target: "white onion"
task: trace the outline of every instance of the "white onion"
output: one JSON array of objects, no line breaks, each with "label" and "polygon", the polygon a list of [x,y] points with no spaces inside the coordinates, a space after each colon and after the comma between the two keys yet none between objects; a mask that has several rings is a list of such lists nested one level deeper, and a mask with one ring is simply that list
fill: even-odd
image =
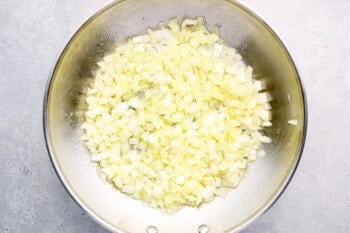
[{"label": "white onion", "polygon": [[297,125],[298,123],[298,121],[296,119],[292,119],[287,122],[292,125]]},{"label": "white onion", "polygon": [[159,29],[155,30],[148,29],[147,34],[130,38],[126,44],[116,48],[114,53],[108,55],[98,63],[99,68],[90,87],[86,92],[88,109],[85,113],[84,134],[82,138],[92,155],[91,159],[98,162],[100,175],[122,192],[132,197],[149,203],[153,207],[158,207],[169,212],[177,210],[184,205],[195,206],[210,201],[217,195],[225,196],[228,189],[237,186],[243,176],[248,162],[266,154],[261,148],[262,143],[270,143],[271,139],[260,132],[261,128],[271,126],[270,97],[267,92],[261,92],[266,87],[262,81],[254,80],[252,67],[245,65],[240,55],[232,48],[225,45],[217,32],[210,33],[206,28],[203,17],[195,19],[185,19],[180,25],[176,19],[171,19],[167,25],[163,22],[159,23]]}]

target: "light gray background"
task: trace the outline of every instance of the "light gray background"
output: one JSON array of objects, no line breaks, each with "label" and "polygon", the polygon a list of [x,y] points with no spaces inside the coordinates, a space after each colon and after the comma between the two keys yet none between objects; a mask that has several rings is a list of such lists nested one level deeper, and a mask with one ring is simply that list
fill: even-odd
[{"label": "light gray background", "polygon": [[[11,0],[0,0],[0,232],[107,232],[84,213],[69,196],[59,181],[52,167],[45,147],[42,126],[42,105],[45,86],[49,73],[54,61],[70,37],[86,19],[109,1],[105,0],[33,0],[29,1]],[[276,204],[243,233],[258,233],[350,232],[350,93],[350,2],[346,0],[329,1],[325,0],[241,0],[243,4],[249,7],[265,20],[277,33],[288,47],[298,67],[308,97],[309,117],[308,136],[302,160],[293,180],[287,190]]]}]

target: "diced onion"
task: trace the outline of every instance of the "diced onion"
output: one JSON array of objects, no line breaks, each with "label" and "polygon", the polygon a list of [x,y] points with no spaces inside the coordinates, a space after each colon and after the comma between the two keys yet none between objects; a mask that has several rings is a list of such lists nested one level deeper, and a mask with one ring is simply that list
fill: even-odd
[{"label": "diced onion", "polygon": [[298,121],[296,119],[292,119],[287,122],[292,125],[297,125],[298,123]]},{"label": "diced onion", "polygon": [[[98,173],[122,192],[132,197],[149,203],[153,207],[158,207],[169,212],[175,211],[185,205],[194,206],[213,200],[215,196],[225,196],[229,189],[237,186],[243,176],[248,163],[266,154],[261,147],[262,143],[270,143],[272,139],[262,134],[260,130],[271,125],[271,96],[266,92],[261,92],[265,87],[263,81],[253,79],[253,70],[243,62],[241,57],[234,48],[228,47],[219,36],[218,32],[209,32],[204,25],[204,18],[186,19],[180,24],[176,19],[171,19],[168,24],[161,22],[157,30],[147,29],[147,34],[130,38],[126,44],[117,47],[114,52],[98,63],[98,69],[91,85],[86,91],[87,109],[83,126],[84,134],[82,138],[92,155],[91,160],[98,162]],[[292,120],[287,123],[294,124],[296,120]]]}]

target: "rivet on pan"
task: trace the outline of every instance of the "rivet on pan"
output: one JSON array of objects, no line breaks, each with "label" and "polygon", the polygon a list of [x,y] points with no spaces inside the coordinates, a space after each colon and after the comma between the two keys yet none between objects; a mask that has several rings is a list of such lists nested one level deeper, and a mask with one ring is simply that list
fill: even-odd
[{"label": "rivet on pan", "polygon": [[198,228],[198,232],[201,233],[208,233],[209,231],[209,227],[206,225],[200,225]]},{"label": "rivet on pan", "polygon": [[146,232],[149,233],[158,233],[158,229],[154,226],[149,226],[146,228]]}]

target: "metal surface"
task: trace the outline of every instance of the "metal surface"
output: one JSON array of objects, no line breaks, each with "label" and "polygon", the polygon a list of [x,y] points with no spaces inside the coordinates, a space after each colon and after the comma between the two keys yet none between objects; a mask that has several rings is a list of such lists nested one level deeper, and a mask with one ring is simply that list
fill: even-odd
[{"label": "metal surface", "polygon": [[[266,24],[249,11],[238,4],[225,1],[184,0],[176,1],[167,0],[163,1],[149,0],[141,1],[131,0],[112,4],[99,12],[82,26],[65,48],[54,69],[47,90],[44,106],[44,126],[48,149],[55,168],[63,183],[74,199],[95,219],[110,230],[118,232],[144,232],[149,225],[157,226],[158,232],[197,232],[199,226],[206,224],[209,228],[209,232],[233,232],[241,229],[251,222],[274,202],[289,182],[300,158],[306,132],[306,118],[305,99],[300,81],[294,65],[287,51],[277,37]],[[267,156],[249,165],[246,177],[237,188],[230,192],[225,199],[219,198],[197,209],[187,207],[171,216],[156,209],[152,209],[120,193],[98,178],[94,164],[90,162],[88,153],[80,140],[81,132],[80,125],[75,113],[83,108],[79,100],[86,79],[91,78],[91,73],[97,61],[117,43],[122,43],[127,36],[143,33],[147,27],[155,27],[159,21],[175,17],[182,18],[186,16],[204,16],[209,26],[220,25],[221,36],[232,46],[237,48],[248,64],[252,65],[258,78],[266,80],[268,89],[273,97],[273,127],[267,130],[267,134],[273,138],[273,144],[266,146]],[[293,126],[286,122],[291,119],[298,119],[298,126]]]}]

